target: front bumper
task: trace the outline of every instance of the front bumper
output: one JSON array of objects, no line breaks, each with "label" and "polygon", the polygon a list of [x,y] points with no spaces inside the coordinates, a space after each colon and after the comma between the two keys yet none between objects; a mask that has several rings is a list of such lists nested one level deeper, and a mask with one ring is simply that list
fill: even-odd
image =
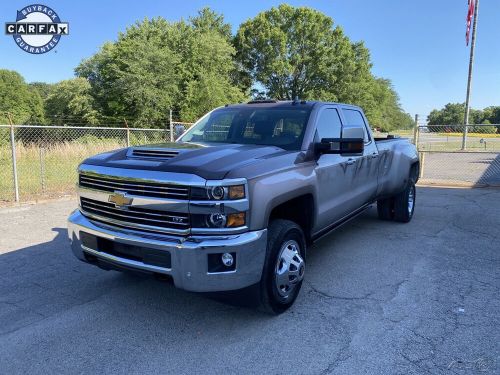
[{"label": "front bumper", "polygon": [[[267,243],[267,230],[246,232],[241,234],[219,236],[166,237],[151,235],[142,235],[106,226],[97,225],[81,214],[80,210],[75,210],[68,219],[68,233],[74,255],[79,259],[88,263],[89,255],[118,267],[161,274],[170,275],[173,279],[175,286],[185,290],[199,292],[234,290],[244,288],[260,281],[264,263]],[[81,231],[122,244],[139,246],[169,252],[171,256],[171,268],[156,266],[106,253],[103,249],[92,249],[83,245],[80,235]],[[220,253],[236,253],[236,267],[234,271],[208,273],[207,254]]]}]

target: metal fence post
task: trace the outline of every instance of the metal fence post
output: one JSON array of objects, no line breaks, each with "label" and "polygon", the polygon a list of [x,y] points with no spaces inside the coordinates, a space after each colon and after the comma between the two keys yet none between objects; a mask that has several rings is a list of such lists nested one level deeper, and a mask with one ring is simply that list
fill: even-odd
[{"label": "metal fence post", "polygon": [[419,152],[420,160],[419,177],[419,179],[421,179],[424,173],[425,161],[425,152]]},{"label": "metal fence post", "polygon": [[45,166],[44,149],[43,147],[39,147],[39,151],[40,167],[40,171],[41,185],[42,191],[44,194],[46,189],[45,178]]},{"label": "metal fence post", "polygon": [[13,179],[14,183],[15,201],[19,203],[19,194],[18,175],[17,171],[16,150],[15,142],[14,127],[9,113],[9,121],[11,122],[10,131],[10,137],[11,147],[12,157]]},{"label": "metal fence post", "polygon": [[417,114],[415,114],[415,123],[414,128],[413,141],[414,145],[418,148],[418,121],[419,115]]},{"label": "metal fence post", "polygon": [[170,108],[169,117],[169,121],[170,137],[170,141],[173,142],[174,142],[173,122],[172,117],[172,111]]},{"label": "metal fence post", "polygon": [[126,128],[126,146],[129,147],[130,147],[130,132],[127,120],[125,118],[124,120]]}]

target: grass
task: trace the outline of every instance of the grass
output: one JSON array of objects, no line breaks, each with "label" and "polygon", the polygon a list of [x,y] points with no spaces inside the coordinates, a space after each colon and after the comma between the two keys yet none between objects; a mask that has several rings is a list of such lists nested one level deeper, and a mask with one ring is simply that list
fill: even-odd
[{"label": "grass", "polygon": [[[39,147],[35,145],[25,145],[21,143],[16,143],[16,155],[20,196],[20,201],[28,201],[43,198],[57,197],[74,193],[76,180],[76,170],[79,163],[91,155],[124,147],[126,145],[117,141],[110,140],[91,144],[84,144],[73,142],[65,142],[45,147]],[[0,203],[14,200],[14,189],[11,150],[9,146],[1,146],[0,151]]]},{"label": "grass", "polygon": [[[477,138],[499,138],[500,140],[500,134],[484,133],[469,133],[468,131],[467,135],[468,137]],[[447,136],[462,137],[464,133],[454,132],[450,133],[444,132],[440,132],[438,133],[430,133],[433,134],[437,134],[441,136]]]},{"label": "grass", "polygon": [[[430,142],[420,141],[418,145],[419,151],[447,151],[451,152],[456,151],[460,151],[462,147],[462,141],[436,142]],[[468,139],[467,144],[467,151],[474,152],[500,152],[500,141],[494,141],[486,142],[486,144],[479,142],[479,139]]]}]

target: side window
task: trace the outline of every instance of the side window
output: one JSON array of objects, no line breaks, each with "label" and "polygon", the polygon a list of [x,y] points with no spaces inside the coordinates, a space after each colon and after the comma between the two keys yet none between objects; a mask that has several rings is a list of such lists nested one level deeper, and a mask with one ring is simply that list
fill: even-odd
[{"label": "side window", "polygon": [[337,110],[333,108],[328,108],[321,111],[317,123],[317,131],[318,139],[320,140],[324,138],[341,138],[341,122],[340,117]]},{"label": "side window", "polygon": [[361,113],[357,110],[346,109],[342,109],[342,111],[346,121],[346,125],[360,125],[364,127],[364,139],[365,143],[367,143],[371,141],[369,134],[368,130],[367,132],[366,124]]}]

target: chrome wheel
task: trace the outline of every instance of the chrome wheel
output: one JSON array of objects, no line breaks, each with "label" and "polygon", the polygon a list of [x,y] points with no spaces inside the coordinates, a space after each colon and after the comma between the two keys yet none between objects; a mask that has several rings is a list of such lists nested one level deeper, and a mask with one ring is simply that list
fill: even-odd
[{"label": "chrome wheel", "polygon": [[300,253],[300,245],[294,240],[289,240],[284,242],[279,252],[277,263],[275,269],[275,282],[279,295],[284,298],[288,298],[303,278],[305,269],[305,263]]},{"label": "chrome wheel", "polygon": [[415,186],[413,185],[411,185],[410,190],[408,194],[408,213],[411,217],[413,211],[415,199]]}]

